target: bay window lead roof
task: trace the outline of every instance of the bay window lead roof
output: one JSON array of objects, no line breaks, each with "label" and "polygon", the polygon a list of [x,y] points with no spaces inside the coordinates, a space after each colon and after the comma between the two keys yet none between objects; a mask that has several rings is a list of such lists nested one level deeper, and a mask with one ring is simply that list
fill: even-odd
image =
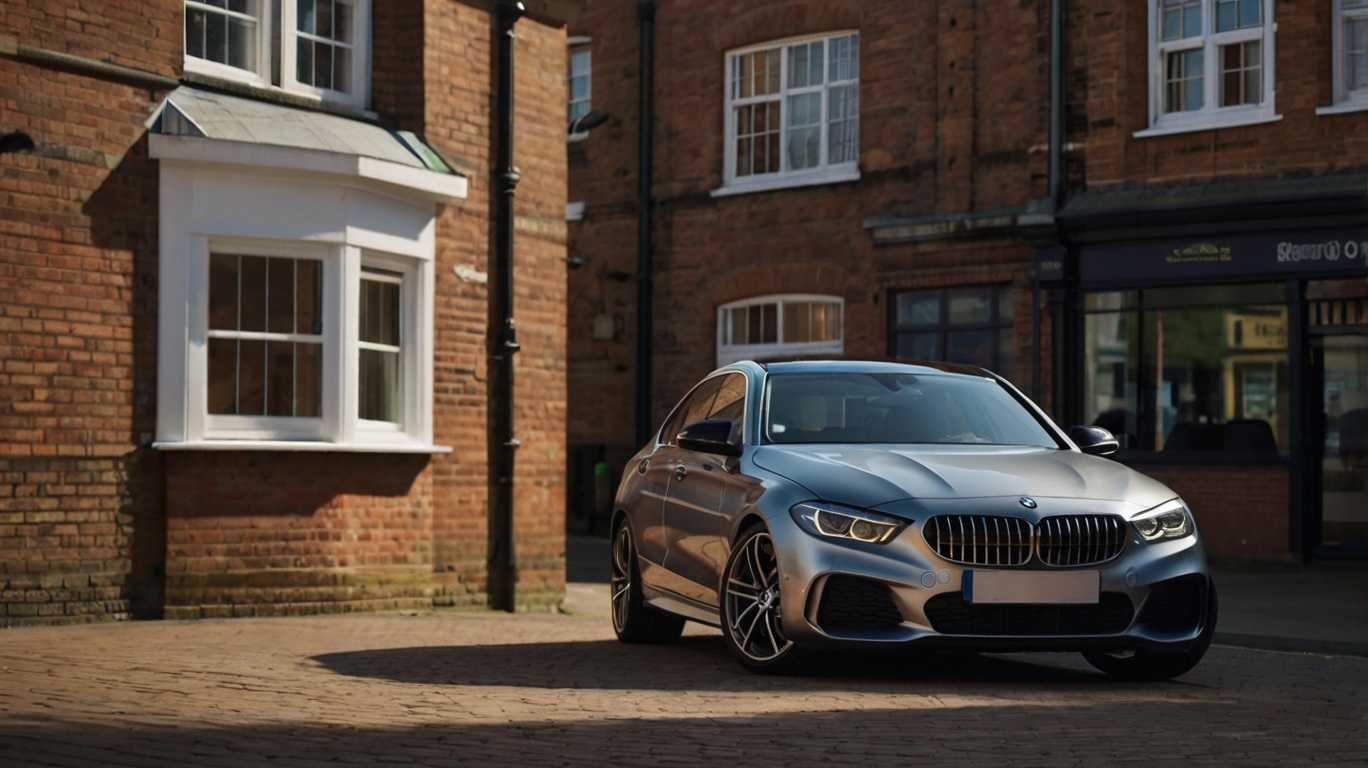
[{"label": "bay window lead roof", "polygon": [[209,92],[182,85],[168,95],[149,123],[153,133],[275,145],[363,156],[443,173],[455,173],[429,145],[409,131],[391,131],[376,125],[335,115]]}]

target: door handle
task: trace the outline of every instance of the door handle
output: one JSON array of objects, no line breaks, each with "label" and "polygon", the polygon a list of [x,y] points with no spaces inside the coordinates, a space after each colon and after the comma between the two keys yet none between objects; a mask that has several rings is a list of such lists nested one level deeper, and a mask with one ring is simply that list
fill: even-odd
[{"label": "door handle", "polygon": [[683,481],[687,475],[688,471],[686,467],[682,465],[676,467],[674,474],[677,481]]},{"label": "door handle", "polygon": [[649,459],[642,459],[637,466],[637,470],[639,474],[644,474],[647,472],[649,465]]}]

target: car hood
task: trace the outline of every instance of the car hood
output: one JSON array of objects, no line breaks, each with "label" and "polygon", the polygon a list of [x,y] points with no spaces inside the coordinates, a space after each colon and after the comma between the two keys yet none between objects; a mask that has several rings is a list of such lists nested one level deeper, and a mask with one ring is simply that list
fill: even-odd
[{"label": "car hood", "polygon": [[755,465],[799,484],[823,500],[863,507],[873,507],[905,499],[954,499],[1004,497],[1060,498],[1123,501],[1149,508],[1177,495],[1159,482],[1114,461],[1067,450],[1019,446],[984,446],[828,445],[772,446],[757,447],[752,454]]}]

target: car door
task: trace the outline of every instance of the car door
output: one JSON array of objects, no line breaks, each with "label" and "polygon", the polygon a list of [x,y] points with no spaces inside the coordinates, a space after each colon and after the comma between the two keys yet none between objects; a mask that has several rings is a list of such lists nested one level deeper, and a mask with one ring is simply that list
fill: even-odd
[{"label": "car door", "polygon": [[681,453],[677,443],[677,434],[692,416],[694,421],[710,408],[721,380],[714,377],[701,383],[683,399],[667,419],[655,440],[654,450],[638,460],[635,467],[628,470],[639,473],[636,501],[631,512],[632,523],[638,533],[638,551],[641,559],[642,577],[645,582],[677,591],[677,580],[663,570],[667,545],[664,518],[664,506],[668,488]]},{"label": "car door", "polygon": [[[674,463],[664,506],[664,529],[666,537],[665,567],[675,579],[675,591],[695,601],[712,606],[718,605],[717,589],[727,553],[725,531],[729,530],[727,523],[736,512],[744,495],[745,481],[734,471],[736,462],[722,455],[689,451],[680,448]],[[680,428],[700,419],[728,419],[744,425],[747,384],[745,374],[729,373],[719,378],[720,385],[710,407],[685,419]]]}]

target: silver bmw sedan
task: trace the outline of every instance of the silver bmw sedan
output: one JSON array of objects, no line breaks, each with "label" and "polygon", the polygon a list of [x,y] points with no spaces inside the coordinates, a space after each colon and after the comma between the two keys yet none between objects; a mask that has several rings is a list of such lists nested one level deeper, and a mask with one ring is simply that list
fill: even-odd
[{"label": "silver bmw sedan", "polygon": [[981,369],[948,364],[824,361],[761,364],[747,361],[724,367],[705,378],[676,406],[652,441],[629,462],[616,496],[613,519],[612,600],[614,630],[623,643],[666,643],[678,638],[686,619],[720,627],[728,650],[748,670],[765,673],[795,672],[824,649],[913,646],[986,651],[1079,651],[1097,669],[1124,680],[1163,680],[1186,673],[1204,656],[1214,631],[1218,606],[1202,542],[1191,513],[1181,498],[1158,482],[1102,456],[1117,450],[1116,438],[1098,427],[1075,427],[1066,433],[1008,381]]}]

